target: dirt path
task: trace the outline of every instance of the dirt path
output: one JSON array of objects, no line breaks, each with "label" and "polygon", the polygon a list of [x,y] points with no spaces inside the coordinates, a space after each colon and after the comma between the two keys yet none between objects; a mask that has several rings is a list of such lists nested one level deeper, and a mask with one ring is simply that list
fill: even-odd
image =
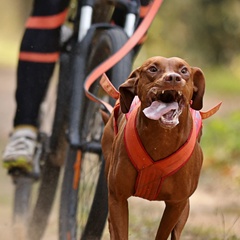
[{"label": "dirt path", "polygon": [[[240,170],[237,166],[232,169],[232,174],[225,175],[205,169],[203,170],[199,186],[197,190],[191,199],[191,213],[182,239],[190,240],[205,239],[203,240],[218,239],[240,239],[240,189],[239,182]],[[135,198],[130,199],[131,217],[131,224],[130,239],[153,239],[154,234],[159,220],[162,207],[162,203],[149,202]],[[14,108],[14,94],[15,84],[14,73],[12,69],[0,69],[0,112],[1,116],[0,129],[0,153],[6,143],[8,134],[11,129],[11,125]],[[12,206],[13,186],[10,179],[4,170],[0,166],[0,239],[11,240],[11,216]],[[43,240],[57,240],[57,213],[58,206],[56,205],[49,221],[48,228]],[[106,229],[103,239],[109,239]],[[236,238],[231,238],[234,234]]]}]

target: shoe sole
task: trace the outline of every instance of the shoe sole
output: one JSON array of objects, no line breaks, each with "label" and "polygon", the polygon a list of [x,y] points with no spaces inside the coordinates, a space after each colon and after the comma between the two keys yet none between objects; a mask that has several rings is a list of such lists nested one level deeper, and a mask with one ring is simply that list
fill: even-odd
[{"label": "shoe sole", "polygon": [[19,158],[17,159],[12,160],[8,160],[4,162],[3,163],[3,167],[9,170],[14,168],[18,168],[22,169],[27,172],[31,172],[32,170],[32,164],[28,162],[27,162],[25,158]]}]

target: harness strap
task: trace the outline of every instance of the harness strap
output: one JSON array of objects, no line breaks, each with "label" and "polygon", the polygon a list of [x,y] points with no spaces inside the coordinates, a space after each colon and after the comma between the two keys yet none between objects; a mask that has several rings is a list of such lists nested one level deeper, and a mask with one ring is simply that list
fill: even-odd
[{"label": "harness strap", "polygon": [[200,116],[201,114],[202,119],[206,119],[210,117],[216,113],[219,109],[222,103],[223,102],[219,102],[219,103],[209,110],[204,112],[202,111],[200,111]]}]

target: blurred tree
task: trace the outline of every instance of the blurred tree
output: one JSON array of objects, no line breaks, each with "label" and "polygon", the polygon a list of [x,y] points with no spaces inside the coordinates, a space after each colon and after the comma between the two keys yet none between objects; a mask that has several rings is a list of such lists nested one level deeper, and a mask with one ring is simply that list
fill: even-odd
[{"label": "blurred tree", "polygon": [[181,1],[177,0],[165,0],[163,5],[159,10],[157,18],[154,22],[150,30],[149,39],[146,43],[148,53],[152,55],[156,54],[156,49],[160,49],[158,54],[169,55],[178,55],[193,60],[198,63],[211,64],[211,65],[231,63],[232,59],[236,58],[240,53],[240,0],[194,0],[196,1],[188,0]]}]

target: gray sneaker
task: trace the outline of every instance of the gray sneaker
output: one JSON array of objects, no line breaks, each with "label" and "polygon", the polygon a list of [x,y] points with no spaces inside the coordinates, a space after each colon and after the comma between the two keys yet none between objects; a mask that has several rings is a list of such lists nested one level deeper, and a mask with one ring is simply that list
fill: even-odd
[{"label": "gray sneaker", "polygon": [[18,167],[25,170],[25,171],[30,172],[32,169],[32,162],[36,147],[37,143],[37,132],[34,131],[33,128],[27,127],[23,127],[15,130],[11,135],[8,143],[3,153],[2,160],[3,158],[3,167],[9,169],[13,168]]}]

